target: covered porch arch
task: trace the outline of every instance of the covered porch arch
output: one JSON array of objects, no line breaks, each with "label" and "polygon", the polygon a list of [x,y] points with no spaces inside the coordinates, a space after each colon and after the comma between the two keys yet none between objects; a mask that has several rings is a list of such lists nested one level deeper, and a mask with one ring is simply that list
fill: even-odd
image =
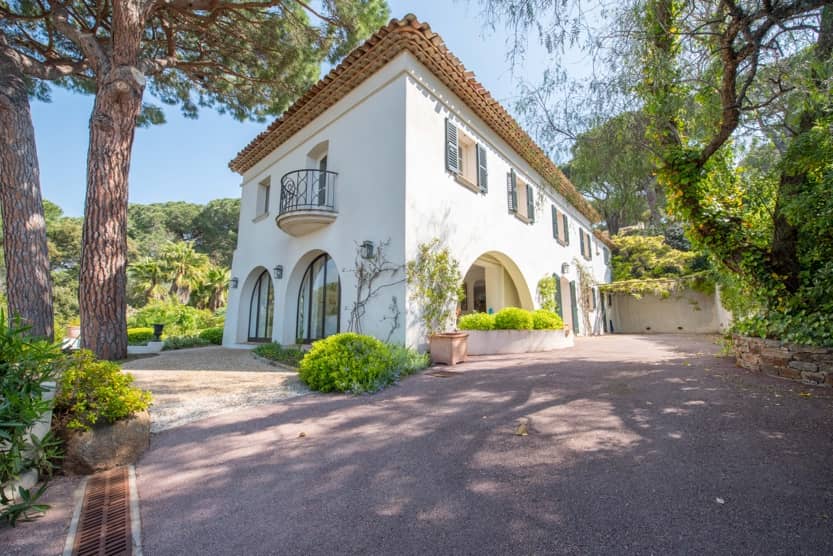
[{"label": "covered porch arch", "polygon": [[534,309],[534,302],[529,288],[517,264],[509,257],[503,253],[496,251],[490,251],[478,256],[469,267],[464,276],[465,299],[461,303],[462,313],[485,312],[496,312],[505,307],[518,307],[530,310]]}]

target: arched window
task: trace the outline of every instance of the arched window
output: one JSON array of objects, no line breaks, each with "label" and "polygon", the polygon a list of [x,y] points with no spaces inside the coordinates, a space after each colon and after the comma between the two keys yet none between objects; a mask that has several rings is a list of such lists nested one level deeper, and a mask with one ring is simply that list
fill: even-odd
[{"label": "arched window", "polygon": [[250,305],[249,318],[248,341],[255,342],[262,342],[271,341],[273,316],[274,300],[272,281],[268,271],[263,270],[253,287]]},{"label": "arched window", "polygon": [[312,261],[304,274],[298,294],[298,308],[296,330],[296,339],[306,343],[337,333],[340,326],[340,281],[337,268],[332,259],[326,254],[322,254]]}]

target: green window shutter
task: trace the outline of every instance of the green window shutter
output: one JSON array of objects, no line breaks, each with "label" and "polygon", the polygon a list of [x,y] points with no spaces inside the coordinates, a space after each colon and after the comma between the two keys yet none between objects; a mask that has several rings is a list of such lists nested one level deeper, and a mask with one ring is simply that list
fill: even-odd
[{"label": "green window shutter", "polygon": [[456,174],[460,173],[459,153],[458,140],[458,135],[457,128],[446,118],[445,134],[446,144],[446,169],[451,172]]},{"label": "green window shutter", "polygon": [[555,280],[556,291],[555,293],[556,311],[563,321],[564,315],[563,311],[562,294],[561,281],[559,277],[554,274],[553,276]]},{"label": "green window shutter", "polygon": [[582,256],[586,256],[585,253],[585,241],[583,229],[579,228],[580,250],[580,252]]},{"label": "green window shutter", "polygon": [[517,211],[517,205],[516,176],[514,170],[510,168],[510,172],[507,175],[507,190],[508,210],[510,214],[515,214]]},{"label": "green window shutter", "polygon": [[526,184],[527,218],[532,224],[535,220],[535,211],[534,190],[530,184]]},{"label": "green window shutter", "polygon": [[574,333],[578,335],[580,333],[580,329],[578,315],[578,309],[576,291],[576,282],[571,280],[569,284],[570,288],[570,295],[571,311],[573,323],[573,327]]},{"label": "green window shutter", "polygon": [[588,234],[587,237],[587,243],[588,259],[592,261],[593,253],[593,238],[592,234]]},{"label": "green window shutter", "polygon": [[553,205],[551,205],[552,225],[552,229],[553,237],[557,240],[559,236],[558,233],[558,216],[556,207]]},{"label": "green window shutter", "polygon": [[565,245],[569,245],[570,241],[568,219],[566,214],[562,214],[563,226],[563,240]]},{"label": "green window shutter", "polygon": [[481,193],[488,193],[488,177],[487,164],[486,149],[482,145],[478,144],[476,148],[477,157],[477,168],[478,170],[477,175],[478,185]]},{"label": "green window shutter", "polygon": [[596,310],[597,306],[597,291],[594,287],[591,291],[592,295],[592,310]]}]

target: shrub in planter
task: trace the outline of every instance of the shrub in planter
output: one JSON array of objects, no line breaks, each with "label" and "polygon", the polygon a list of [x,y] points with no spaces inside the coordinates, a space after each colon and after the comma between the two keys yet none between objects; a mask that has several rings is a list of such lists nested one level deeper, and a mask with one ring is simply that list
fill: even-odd
[{"label": "shrub in planter", "polygon": [[203,330],[199,332],[199,338],[216,345],[221,345],[223,338],[223,327],[211,327]]},{"label": "shrub in planter", "polygon": [[0,520],[4,520],[13,525],[21,517],[27,517],[30,512],[43,512],[49,507],[36,502],[45,490],[45,484],[34,492],[21,487],[15,493],[21,500],[14,500],[6,496],[6,490],[20,480],[22,474],[33,468],[49,472],[55,459],[60,457],[56,443],[49,433],[42,438],[31,437],[30,431],[43,414],[51,408],[52,402],[44,400],[45,387],[43,383],[54,379],[55,366],[62,356],[59,345],[26,336],[28,328],[20,326],[19,322],[7,323],[4,312],[0,310]]},{"label": "shrub in planter", "polygon": [[540,309],[533,312],[533,328],[537,330],[562,329],[564,328],[563,320],[561,318],[557,313],[544,309]]},{"label": "shrub in planter", "polygon": [[334,391],[359,393],[376,391],[394,382],[399,378],[427,366],[427,357],[416,353],[404,347],[388,345],[373,337],[352,333],[341,333],[315,342],[310,350],[302,359],[299,366],[299,376],[311,389],[326,392]]},{"label": "shrub in planter", "polygon": [[491,330],[495,328],[495,319],[494,315],[483,313],[473,313],[464,315],[459,319],[458,326],[459,330]]},{"label": "shrub in planter", "polygon": [[84,349],[67,356],[66,367],[60,379],[55,403],[55,407],[60,423],[69,430],[86,430],[99,423],[113,423],[147,409],[151,401],[151,394],[133,386],[133,376],[121,372],[119,366],[113,362],[96,360],[92,352]]},{"label": "shrub in planter", "polygon": [[498,311],[495,315],[495,329],[504,330],[526,330],[533,329],[534,321],[533,316],[531,312],[520,308],[512,307],[508,307]]},{"label": "shrub in planter", "polygon": [[155,336],[154,333],[153,328],[145,327],[139,327],[135,328],[128,328],[127,331],[128,345],[144,345],[151,341],[153,341]]}]

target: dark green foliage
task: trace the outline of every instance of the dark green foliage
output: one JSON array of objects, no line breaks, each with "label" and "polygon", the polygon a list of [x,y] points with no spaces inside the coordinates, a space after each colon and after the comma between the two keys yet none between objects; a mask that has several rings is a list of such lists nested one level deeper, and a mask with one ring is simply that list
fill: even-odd
[{"label": "dark green foliage", "polygon": [[537,330],[564,329],[564,324],[561,318],[558,314],[548,310],[540,309],[533,312],[533,328]]},{"label": "dark green foliage", "polygon": [[290,348],[284,347],[277,343],[272,342],[259,345],[254,349],[254,353],[263,358],[276,362],[294,367],[298,367],[301,360],[304,356],[305,352],[296,348]]},{"label": "dark green foliage", "polygon": [[86,430],[99,423],[112,423],[129,417],[148,408],[151,401],[151,394],[133,386],[133,376],[128,373],[122,373],[120,367],[114,362],[97,360],[90,350],[79,350],[67,356],[63,363],[65,367],[62,373],[55,402],[56,417],[61,426],[71,430]]},{"label": "dark green foliage", "polygon": [[212,344],[218,345],[222,345],[223,333],[223,327],[211,327],[203,330],[199,332],[198,337]]},{"label": "dark green foliage", "polygon": [[403,377],[427,366],[427,357],[406,348],[386,344],[373,337],[350,333],[343,333],[334,335],[314,343],[311,349],[300,362],[299,376],[311,389],[323,392],[350,392],[354,393],[375,392]]},{"label": "dark green foliage", "polygon": [[209,346],[213,344],[208,340],[204,339],[199,336],[170,336],[165,339],[163,346],[164,351]]},{"label": "dark green foliage", "polygon": [[19,479],[22,473],[33,467],[51,471],[53,462],[58,455],[54,440],[48,435],[43,438],[30,438],[28,432],[42,414],[51,408],[52,403],[43,399],[45,388],[42,383],[52,380],[55,375],[55,366],[62,356],[58,345],[28,337],[26,328],[16,323],[7,323],[4,312],[0,311],[0,446],[0,518],[13,524],[21,517],[26,518],[30,513],[44,511],[46,506],[37,504],[37,499],[44,493],[45,485],[34,493],[22,488],[18,493],[21,500],[16,503],[2,495],[3,488]]},{"label": "dark green foliage", "polygon": [[458,326],[459,330],[491,330],[495,328],[495,319],[494,315],[485,313],[473,313],[464,315],[459,319]]},{"label": "dark green foliage", "polygon": [[127,332],[128,340],[128,345],[144,345],[153,340],[154,338],[154,333],[153,328],[147,327],[138,327],[136,328],[128,328]]},{"label": "dark green foliage", "polygon": [[502,330],[526,330],[533,329],[534,319],[531,312],[520,308],[512,307],[509,307],[499,310],[495,315],[495,329]]}]

